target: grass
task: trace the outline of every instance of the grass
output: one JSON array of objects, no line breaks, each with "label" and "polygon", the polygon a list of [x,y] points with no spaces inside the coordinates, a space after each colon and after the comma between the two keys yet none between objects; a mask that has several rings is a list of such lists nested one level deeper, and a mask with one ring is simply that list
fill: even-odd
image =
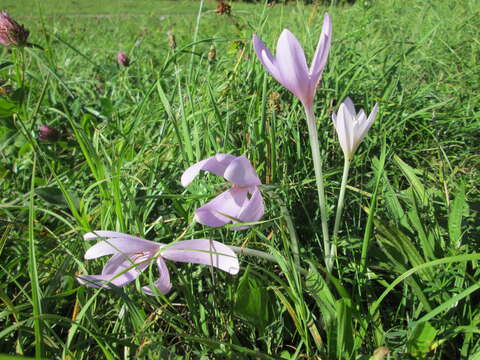
[{"label": "grass", "polygon": [[[199,14],[199,2],[67,2],[4,1],[3,6],[32,32],[28,40],[42,47],[0,52],[0,79],[14,91],[0,97],[0,353],[50,359],[117,359],[278,358],[367,359],[389,348],[391,359],[480,359],[479,250],[480,80],[480,5],[475,1],[437,2],[386,0],[339,7],[307,6],[292,2],[287,6],[266,7],[262,5],[233,3],[231,17],[214,15],[215,2],[207,1]],[[333,16],[334,36],[328,64],[315,100],[330,225],[332,231],[344,160],[330,116],[347,95],[369,112],[378,101],[380,115],[352,160],[333,273],[324,270],[321,231],[312,162],[303,110],[297,100],[263,70],[252,49],[250,38],[254,31],[272,48],[284,26],[295,32],[311,60],[326,10]],[[206,238],[265,251],[276,257],[276,263],[240,255],[241,272],[237,277],[190,264],[168,263],[174,288],[167,296],[149,297],[139,287],[156,279],[156,269],[152,267],[135,283],[116,290],[98,290],[78,285],[75,275],[99,273],[106,260],[83,260],[88,244],[81,239],[84,232],[101,229],[117,230],[167,244],[180,238]],[[185,189],[180,186],[180,174],[194,162],[221,152],[249,157],[263,181],[266,212],[261,223],[241,232],[208,228],[193,223],[193,211],[225,187],[217,177],[202,176]],[[39,124],[47,124],[62,130],[62,139],[52,143],[36,139]],[[114,57],[119,50],[126,50],[133,62],[129,68],[118,68]],[[177,49],[169,48],[167,32],[175,34]],[[207,60],[212,46],[216,48],[216,60]],[[21,82],[22,62],[26,70]]]}]

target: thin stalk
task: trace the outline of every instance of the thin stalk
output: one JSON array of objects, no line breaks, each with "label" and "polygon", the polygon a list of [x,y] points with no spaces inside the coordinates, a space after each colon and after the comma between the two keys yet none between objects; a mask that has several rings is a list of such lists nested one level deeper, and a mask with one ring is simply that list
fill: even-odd
[{"label": "thin stalk", "polygon": [[[344,166],[340,191],[335,221],[333,235],[334,242],[337,237],[339,230],[340,222],[343,210],[344,204],[344,199],[346,188],[348,177],[350,164],[350,160],[345,156]],[[333,244],[332,251],[332,256],[336,256],[336,246],[337,245]]]},{"label": "thin stalk", "polygon": [[325,261],[328,271],[331,271],[332,265],[332,261],[330,257],[330,243],[328,231],[328,227],[326,209],[326,203],[323,180],[322,165],[320,155],[320,148],[316,123],[312,106],[305,106],[306,115],[313,160],[318,194],[321,217],[322,228],[324,248]]}]

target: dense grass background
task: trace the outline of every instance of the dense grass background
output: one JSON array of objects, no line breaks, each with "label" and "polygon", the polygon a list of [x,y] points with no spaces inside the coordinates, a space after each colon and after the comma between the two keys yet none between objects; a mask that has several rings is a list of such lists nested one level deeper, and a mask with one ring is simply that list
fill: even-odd
[{"label": "dense grass background", "polygon": [[[480,4],[476,1],[364,1],[348,7],[305,6],[298,4],[271,7],[234,3],[231,16],[215,16],[215,2],[187,2],[167,1],[72,2],[7,0],[1,4],[31,31],[30,41],[44,48],[28,48],[24,53],[0,49],[0,78],[4,83],[0,106],[0,353],[63,359],[287,358],[366,359],[388,348],[392,359],[480,359],[479,261],[480,67]],[[347,95],[369,112],[377,101],[381,112],[353,161],[335,269],[328,277],[323,267],[322,241],[312,162],[303,110],[297,100],[264,72],[252,49],[250,38],[255,31],[272,49],[285,26],[297,35],[311,60],[326,10],[333,16],[334,40],[316,103],[331,229],[344,159],[329,116]],[[160,242],[203,237],[271,252],[276,257],[277,265],[242,255],[240,276],[235,277],[201,267],[169,263],[175,289],[165,297],[147,297],[138,288],[156,278],[154,267],[134,284],[115,291],[97,290],[78,286],[76,273],[98,273],[106,260],[84,261],[83,233],[97,229],[117,230]],[[213,197],[224,184],[216,177],[203,176],[185,190],[178,181],[183,170],[193,163],[218,152],[248,155],[265,185],[266,214],[262,223],[244,232],[205,228],[192,223],[193,210]],[[36,140],[37,126],[45,123],[62,130],[62,140],[50,144]],[[359,270],[361,245],[369,239],[368,272]],[[119,68],[115,59],[117,51],[126,50],[133,61],[129,68]],[[169,48],[167,32],[175,34],[177,49]],[[213,45],[216,50],[216,60],[207,59]],[[25,65],[24,83],[19,78]]]}]

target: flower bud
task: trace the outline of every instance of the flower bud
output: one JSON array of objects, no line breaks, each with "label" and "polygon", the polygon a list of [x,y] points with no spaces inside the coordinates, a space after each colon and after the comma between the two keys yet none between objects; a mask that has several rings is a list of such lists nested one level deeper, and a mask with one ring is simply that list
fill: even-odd
[{"label": "flower bud", "polygon": [[127,67],[130,65],[130,60],[127,55],[124,51],[119,51],[117,55],[117,61],[120,66]]},{"label": "flower bud", "polygon": [[230,15],[231,13],[231,6],[228,4],[223,0],[217,0],[216,14],[219,15],[225,15],[223,14]]},{"label": "flower bud", "polygon": [[216,57],[216,49],[214,45],[212,44],[210,48],[210,51],[208,53],[208,61],[211,62],[215,61]]},{"label": "flower bud", "polygon": [[38,140],[43,141],[47,141],[52,142],[57,141],[60,137],[60,133],[58,130],[51,126],[47,125],[40,125],[38,129],[39,130],[38,139]]},{"label": "flower bud", "polygon": [[29,31],[24,27],[11,18],[5,10],[0,13],[0,41],[3,45],[8,46],[13,45],[21,47],[27,45],[27,39],[29,35]]},{"label": "flower bud", "polygon": [[168,44],[171,49],[176,49],[177,45],[175,36],[172,31],[170,31],[167,33],[168,37]]}]

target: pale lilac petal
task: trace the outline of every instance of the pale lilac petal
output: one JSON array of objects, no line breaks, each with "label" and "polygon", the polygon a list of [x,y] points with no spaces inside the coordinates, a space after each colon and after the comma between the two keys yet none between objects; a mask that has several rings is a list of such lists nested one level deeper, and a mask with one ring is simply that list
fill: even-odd
[{"label": "pale lilac petal", "polygon": [[225,170],[224,177],[233,184],[244,187],[249,186],[261,185],[261,182],[255,170],[248,159],[242,155],[233,160]]},{"label": "pale lilac petal", "polygon": [[347,97],[344,101],[343,104],[347,109],[350,116],[350,118],[354,119],[356,116],[356,112],[353,101],[352,102],[351,98]]},{"label": "pale lilac petal", "polygon": [[327,61],[328,56],[331,43],[332,33],[332,24],[331,17],[327,12],[324,16],[324,22],[322,28],[322,30],[316,50],[310,67],[310,73],[312,82],[316,88],[316,84],[317,85]]},{"label": "pale lilac petal", "polygon": [[350,127],[348,122],[351,117],[345,105],[341,104],[339,109],[337,118],[336,127],[337,133],[341,147],[346,157],[350,157],[351,148],[352,144],[350,141]]},{"label": "pale lilac petal", "polygon": [[205,239],[196,239],[194,240],[180,241],[172,245],[168,245],[161,253],[164,258],[173,261],[208,265],[216,267],[231,274],[237,274],[239,270],[239,264],[236,254],[227,246],[218,242]]},{"label": "pale lilac petal", "polygon": [[232,155],[226,154],[217,154],[210,158],[201,161],[193,165],[186,169],[181,178],[181,183],[184,187],[188,186],[199,173],[202,170],[210,172],[215,174],[219,176],[224,176],[225,170],[228,166],[236,157]]},{"label": "pale lilac petal", "polygon": [[198,222],[204,225],[215,227],[222,226],[232,221],[232,217],[237,219],[244,204],[248,199],[247,195],[248,190],[244,188],[237,188],[233,187],[219,195],[203,206],[195,210],[195,217]]},{"label": "pale lilac petal", "polygon": [[[260,191],[256,186],[252,191],[251,198],[247,201],[245,203],[238,216],[239,221],[243,223],[250,223],[258,221],[262,217],[264,213],[264,204],[262,196]],[[239,226],[231,228],[233,230],[244,230],[250,226]]]},{"label": "pale lilac petal", "polygon": [[138,238],[139,239],[134,240],[127,238],[124,237],[120,238],[110,238],[107,240],[99,242],[88,249],[84,256],[85,259],[92,259],[107,255],[123,254],[152,251],[154,252],[161,244],[153,242]]},{"label": "pale lilac petal", "polygon": [[99,231],[90,232],[85,234],[84,236],[84,240],[89,241],[89,240],[93,240],[99,238],[121,238],[128,239],[133,241],[140,240],[144,240],[144,239],[134,236],[131,235],[118,232],[98,230]]},{"label": "pale lilac petal", "polygon": [[296,38],[288,29],[284,29],[278,40],[276,54],[277,67],[279,71],[280,75],[283,80],[282,84],[301,100],[304,102],[310,101],[313,96],[310,92],[310,80],[305,57],[303,49]]},{"label": "pale lilac petal", "polygon": [[[98,275],[81,275],[76,278],[82,284],[91,287],[96,287],[109,288],[113,285],[119,287],[121,287],[135,280],[139,275],[148,265],[143,264],[136,267],[131,267],[134,265],[128,260],[129,265],[128,267],[124,266],[117,268],[117,272],[113,273]],[[123,264],[127,264],[126,260]],[[130,270],[124,271],[129,268]]]},{"label": "pale lilac petal", "polygon": [[253,43],[254,49],[259,59],[267,71],[279,82],[283,85],[283,80],[277,68],[276,60],[269,50],[260,38],[258,38],[254,33],[253,38]]},{"label": "pale lilac petal", "polygon": [[[163,294],[167,294],[171,290],[172,286],[170,279],[169,271],[164,261],[160,255],[157,259],[157,263],[159,274],[159,279],[152,284],[152,285],[157,287],[159,292]],[[145,286],[141,289],[148,295],[153,296],[156,294],[152,291],[151,286]]]},{"label": "pale lilac petal", "polygon": [[377,103],[368,117],[362,124],[361,128],[359,130],[359,136],[361,142],[373,124],[374,121],[378,112],[378,103]]}]

